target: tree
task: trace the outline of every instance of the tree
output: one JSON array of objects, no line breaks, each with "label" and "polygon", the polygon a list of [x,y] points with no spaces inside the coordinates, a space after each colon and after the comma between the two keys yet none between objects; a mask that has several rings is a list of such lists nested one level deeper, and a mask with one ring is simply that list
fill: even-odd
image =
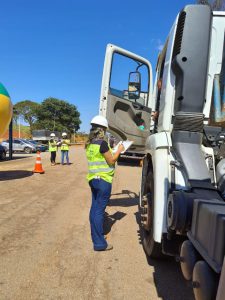
[{"label": "tree", "polygon": [[66,101],[50,97],[44,100],[40,106],[38,110],[37,116],[37,120],[35,126],[38,129],[44,129],[52,131],[58,131],[62,132],[64,131],[68,133],[73,133],[79,129],[81,123],[80,118],[80,114],[77,109],[75,105],[70,104]]},{"label": "tree", "polygon": [[40,104],[37,103],[29,100],[23,100],[25,101],[21,101],[15,104],[13,109],[14,113],[14,119],[17,123],[18,117],[21,117],[25,122],[29,124],[31,132],[34,128],[34,125],[37,119],[37,112],[40,105]]}]

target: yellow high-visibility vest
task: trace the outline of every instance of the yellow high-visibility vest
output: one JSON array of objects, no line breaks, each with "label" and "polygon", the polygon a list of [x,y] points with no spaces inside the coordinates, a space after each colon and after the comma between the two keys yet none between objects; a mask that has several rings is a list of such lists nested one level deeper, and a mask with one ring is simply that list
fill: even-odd
[{"label": "yellow high-visibility vest", "polygon": [[57,151],[57,144],[55,140],[53,142],[49,141],[49,152],[53,152]]},{"label": "yellow high-visibility vest", "polygon": [[70,140],[68,139],[66,139],[62,141],[61,148],[59,149],[63,150],[67,150],[68,152],[69,148]]},{"label": "yellow high-visibility vest", "polygon": [[87,180],[89,181],[97,177],[99,177],[104,180],[110,183],[112,183],[113,178],[115,169],[114,165],[108,165],[102,153],[100,153],[100,145],[96,144],[91,144],[87,146],[86,153],[87,158],[88,162],[88,171]]}]

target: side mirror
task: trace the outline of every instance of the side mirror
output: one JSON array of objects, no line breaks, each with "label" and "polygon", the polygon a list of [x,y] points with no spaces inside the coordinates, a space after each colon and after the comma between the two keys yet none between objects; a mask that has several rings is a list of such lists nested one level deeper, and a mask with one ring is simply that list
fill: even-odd
[{"label": "side mirror", "polygon": [[140,72],[136,72],[138,71],[134,72],[130,72],[129,74],[128,91],[128,98],[131,99],[135,99],[135,100],[140,98],[141,84],[141,76]]}]

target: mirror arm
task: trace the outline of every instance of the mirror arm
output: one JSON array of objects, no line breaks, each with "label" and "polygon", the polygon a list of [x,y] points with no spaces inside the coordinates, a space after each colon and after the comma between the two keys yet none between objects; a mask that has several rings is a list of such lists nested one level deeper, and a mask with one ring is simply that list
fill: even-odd
[{"label": "mirror arm", "polygon": [[144,65],[143,63],[138,63],[138,66],[136,68],[136,72],[138,72],[138,69]]}]

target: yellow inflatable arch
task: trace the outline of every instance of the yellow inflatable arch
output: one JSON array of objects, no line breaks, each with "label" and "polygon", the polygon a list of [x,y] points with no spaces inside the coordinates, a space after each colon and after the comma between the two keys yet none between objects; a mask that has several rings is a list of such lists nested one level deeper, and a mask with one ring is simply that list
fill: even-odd
[{"label": "yellow inflatable arch", "polygon": [[13,108],[10,97],[7,91],[4,86],[0,83],[0,137],[3,135],[8,128],[10,122],[12,117],[13,109]]}]

